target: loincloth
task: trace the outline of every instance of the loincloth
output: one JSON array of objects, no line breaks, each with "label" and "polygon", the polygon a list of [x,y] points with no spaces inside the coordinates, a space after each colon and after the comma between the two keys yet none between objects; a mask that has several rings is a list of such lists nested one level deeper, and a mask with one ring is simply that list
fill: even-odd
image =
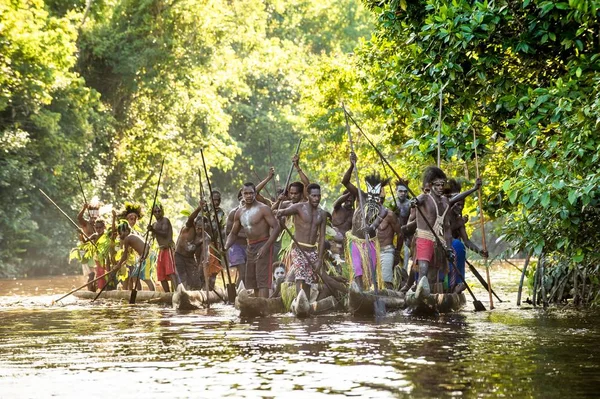
[{"label": "loincloth", "polygon": [[[353,266],[349,268],[351,281],[355,276],[362,277],[364,287],[368,287],[373,284],[372,273],[377,272],[377,282],[379,287],[383,287],[383,280],[382,276],[379,241],[375,238],[370,240],[370,247],[368,251],[366,241],[367,240],[356,237],[349,230],[346,234],[346,239],[345,254],[346,260],[350,259]],[[369,263],[371,267],[366,267]]]},{"label": "loincloth", "polygon": [[295,276],[295,280],[304,280],[306,284],[311,284],[316,281],[316,276],[313,268],[318,264],[318,252],[316,248],[306,250],[304,249],[299,249],[295,244],[292,248],[291,256],[292,262],[291,269]]},{"label": "loincloth", "polygon": [[164,248],[160,248],[159,251],[157,261],[157,275],[158,281],[167,281],[170,279],[170,275],[176,274],[176,270],[174,256],[174,252],[172,248],[168,247]]},{"label": "loincloth", "polygon": [[244,284],[247,289],[271,288],[272,284],[272,266],[273,250],[272,246],[265,251],[261,257],[257,257],[257,252],[264,246],[266,241],[268,241],[268,237],[252,242],[248,241],[246,249],[247,256],[246,265],[246,269],[243,277]]}]

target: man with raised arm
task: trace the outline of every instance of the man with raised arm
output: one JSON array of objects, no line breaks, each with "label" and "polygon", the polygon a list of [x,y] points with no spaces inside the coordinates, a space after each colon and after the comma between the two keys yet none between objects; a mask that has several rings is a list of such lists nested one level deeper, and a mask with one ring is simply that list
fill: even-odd
[{"label": "man with raised arm", "polygon": [[[381,205],[381,196],[383,192],[383,188],[390,180],[382,180],[378,174],[371,174],[365,178],[367,192],[360,191],[351,182],[352,174],[357,160],[356,153],[350,152],[350,165],[343,178],[342,183],[357,200],[357,206],[353,216],[352,229],[346,235],[349,245],[349,252],[346,256],[346,260],[351,259],[354,271],[355,281],[360,289],[367,288],[371,284],[373,276],[377,267],[380,262],[379,258],[380,254],[376,234],[377,229],[387,214],[387,209]],[[365,209],[361,209],[359,195],[361,196]],[[368,234],[370,246],[367,247],[366,233]],[[369,259],[371,264],[367,265]],[[362,277],[366,274],[366,278]]]},{"label": "man with raised arm", "polygon": [[343,194],[338,198],[336,200],[333,205],[332,218],[332,226],[343,238],[347,231],[351,230],[352,226],[352,219],[354,212],[354,207],[355,197],[346,189]]},{"label": "man with raised arm", "polygon": [[308,202],[299,202],[277,212],[277,217],[288,216],[295,215],[294,222],[294,239],[298,242],[293,244],[291,254],[292,263],[291,268],[295,275],[296,287],[297,295],[303,288],[308,299],[310,297],[310,284],[316,282],[315,268],[320,270],[323,260],[327,213],[319,207],[321,196],[321,187],[317,184],[313,183],[308,185]]},{"label": "man with raised arm", "polygon": [[[444,188],[446,184],[446,175],[442,170],[436,167],[431,166],[425,169],[423,177],[424,187],[430,185],[430,192],[419,195],[415,200],[415,204],[422,211],[416,213],[416,233],[415,245],[416,251],[415,258],[420,278],[416,293],[417,297],[426,296],[431,293],[429,280],[436,281],[440,271],[447,272],[448,266],[447,252],[451,249],[452,234],[449,224],[448,210],[456,203],[476,191],[482,184],[479,178],[473,188],[455,196],[449,199],[444,196]],[[436,235],[441,241],[436,240]],[[433,233],[429,227],[433,228]]]},{"label": "man with raised arm", "polygon": [[256,200],[256,191],[253,183],[245,183],[242,189],[244,204],[236,211],[232,228],[227,238],[225,250],[229,249],[235,242],[240,229],[244,229],[247,239],[247,257],[244,283],[248,289],[254,289],[256,296],[267,298],[272,284],[272,246],[276,239],[279,232],[279,225],[270,208]]},{"label": "man with raised arm", "polygon": [[171,282],[172,292],[176,290],[178,283],[178,278],[176,271],[173,248],[174,244],[173,239],[173,229],[169,219],[164,216],[164,210],[162,204],[155,204],[153,212],[157,222],[147,227],[149,231],[152,232],[157,241],[159,248],[157,263],[157,277],[161,284],[165,292],[169,292],[169,279]]}]

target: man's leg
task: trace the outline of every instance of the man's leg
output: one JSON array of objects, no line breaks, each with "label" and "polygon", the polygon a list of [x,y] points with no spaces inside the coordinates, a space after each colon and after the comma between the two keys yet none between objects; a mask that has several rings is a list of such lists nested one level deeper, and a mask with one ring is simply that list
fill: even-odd
[{"label": "man's leg", "polygon": [[160,281],[162,287],[165,293],[171,292],[170,291],[168,281],[169,280],[162,280],[164,281]]},{"label": "man's leg", "polygon": [[428,274],[429,268],[429,262],[424,260],[420,260],[418,261],[420,281],[417,286],[416,296],[417,298],[421,297],[425,297],[430,295],[431,291],[429,284]]},{"label": "man's leg", "polygon": [[147,286],[149,291],[156,291],[155,286],[152,280],[150,279],[147,279],[143,280]]}]

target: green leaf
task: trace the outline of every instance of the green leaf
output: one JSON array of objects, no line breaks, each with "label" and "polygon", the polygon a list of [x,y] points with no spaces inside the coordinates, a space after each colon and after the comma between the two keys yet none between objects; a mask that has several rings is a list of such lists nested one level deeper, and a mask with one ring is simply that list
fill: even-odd
[{"label": "green leaf", "polygon": [[568,196],[568,200],[571,205],[573,205],[576,201],[578,197],[578,192],[575,190],[570,190]]}]

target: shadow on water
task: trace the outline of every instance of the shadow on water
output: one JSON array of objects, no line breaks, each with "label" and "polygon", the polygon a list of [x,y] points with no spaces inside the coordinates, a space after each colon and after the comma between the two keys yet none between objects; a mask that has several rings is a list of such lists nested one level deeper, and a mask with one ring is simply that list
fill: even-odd
[{"label": "shadow on water", "polygon": [[412,317],[400,312],[376,320],[339,314],[298,320],[288,315],[240,320],[234,308],[219,304],[208,310],[181,312],[155,305],[78,301],[72,298],[59,305],[50,306],[51,298],[40,284],[43,295],[11,293],[0,298],[0,381],[3,397],[66,396],[84,395],[90,397],[106,396],[106,389],[119,396],[220,397],[451,397],[594,397],[600,382],[598,312],[569,313],[554,311],[521,310],[506,302],[491,312],[473,312],[468,304],[464,312],[429,318]]}]

